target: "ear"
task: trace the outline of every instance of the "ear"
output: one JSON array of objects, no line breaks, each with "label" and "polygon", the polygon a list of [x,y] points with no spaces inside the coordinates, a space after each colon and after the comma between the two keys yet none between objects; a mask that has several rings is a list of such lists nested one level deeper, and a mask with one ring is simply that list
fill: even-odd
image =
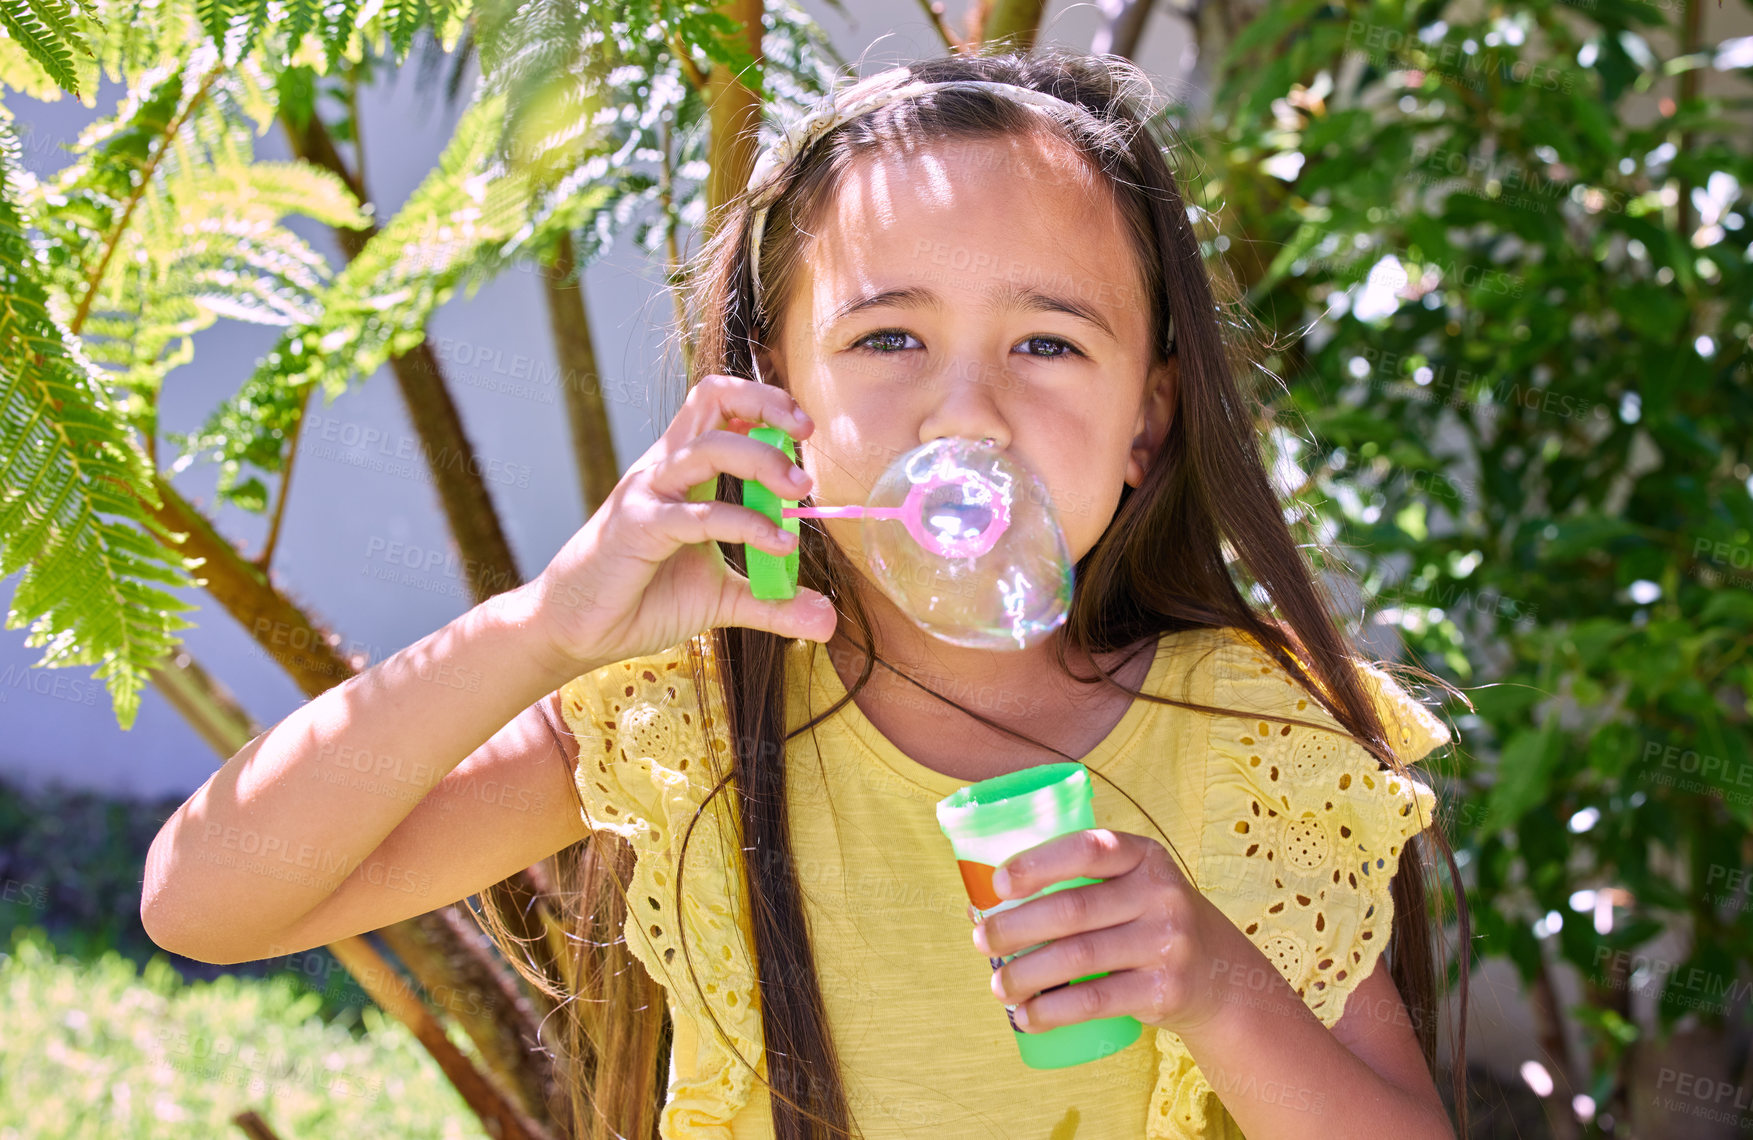
[{"label": "ear", "polygon": [[1171,354],[1166,361],[1153,364],[1146,382],[1144,397],[1134,425],[1134,437],[1124,481],[1135,488],[1141,484],[1152,461],[1167,435],[1178,403],[1178,354]]},{"label": "ear", "polygon": [[764,344],[756,344],[753,354],[755,362],[759,370],[759,378],[769,384],[783,385],[783,379],[778,374],[773,353]]}]

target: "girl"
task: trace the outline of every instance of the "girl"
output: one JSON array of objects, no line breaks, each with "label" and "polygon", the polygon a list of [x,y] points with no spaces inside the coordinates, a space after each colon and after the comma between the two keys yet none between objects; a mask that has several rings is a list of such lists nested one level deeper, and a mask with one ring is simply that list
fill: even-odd
[{"label": "girl", "polygon": [[[142,913],[159,944],[214,962],[317,946],[462,899],[557,851],[573,944],[559,980],[527,967],[489,893],[484,918],[521,972],[565,1003],[576,1135],[664,1137],[1453,1137],[1433,1076],[1437,1001],[1423,877],[1434,796],[1406,767],[1449,739],[1443,724],[1347,647],[1283,520],[1221,335],[1218,308],[1138,70],[1123,60],[1042,49],[1025,54],[935,59],[856,83],[766,153],[689,273],[691,387],[671,425],[533,583],[499,596],[301,709],[240,752],[167,823],[149,858]],[[799,596],[765,603],[750,594],[744,545],[781,557],[791,537],[740,504],[743,480],[825,504],[858,504],[896,455],[945,436],[990,440],[1037,472],[1054,502],[1077,573],[1069,620],[1046,642],[1010,652],[965,648],[926,635],[868,579],[855,525],[833,519],[802,530]],[[1012,900],[1073,876],[1103,880],[1029,901],[968,930],[967,898],[932,804],[967,782],[1063,758],[1081,760],[1097,778],[1097,829],[1062,836],[1010,859],[993,885]],[[1022,1066],[1005,1009],[1024,1033],[1126,1014],[1147,1027],[1132,1047],[1066,1070]],[[238,826],[317,853],[348,852],[341,886],[268,879],[203,855]],[[373,796],[304,778],[336,751],[423,761],[415,796]],[[479,698],[434,700],[419,678],[442,666],[480,674]],[[359,865],[429,869],[418,890],[385,893]],[[783,428],[801,443],[801,467],[745,433],[757,423]],[[1253,608],[1232,576],[1225,548],[1280,616]],[[484,802],[465,791],[486,777],[532,795]]]}]

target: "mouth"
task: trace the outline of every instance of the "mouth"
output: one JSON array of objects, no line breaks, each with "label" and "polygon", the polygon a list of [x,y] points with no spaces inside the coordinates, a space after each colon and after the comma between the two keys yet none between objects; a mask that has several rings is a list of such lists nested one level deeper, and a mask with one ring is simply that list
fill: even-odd
[{"label": "mouth", "polygon": [[989,504],[966,500],[962,487],[952,484],[947,484],[933,489],[925,498],[922,508],[923,523],[945,542],[969,541],[984,533],[992,523],[994,512]]}]

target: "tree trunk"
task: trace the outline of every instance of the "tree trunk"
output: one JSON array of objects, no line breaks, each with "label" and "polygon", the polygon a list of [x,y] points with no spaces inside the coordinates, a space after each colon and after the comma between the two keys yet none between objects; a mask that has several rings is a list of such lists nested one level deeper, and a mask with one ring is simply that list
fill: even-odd
[{"label": "tree trunk", "polygon": [[[717,228],[724,205],[744,189],[753,170],[762,107],[758,97],[723,65],[714,65],[707,76],[707,97],[709,108],[709,159],[711,167],[707,185],[707,217],[704,229],[708,235]],[[740,23],[745,46],[758,62],[764,59],[762,41],[762,0],[724,0],[716,11]]]},{"label": "tree trunk", "polygon": [[549,1121],[558,1084],[551,1059],[539,1051],[539,1022],[553,1007],[544,996],[539,1004],[523,991],[520,980],[501,962],[472,915],[465,917],[454,904],[383,929],[380,933],[387,947],[409,968],[436,1006],[456,1020],[471,1037],[489,1070],[509,1079],[509,1090],[524,1113]]},{"label": "tree trunk", "polygon": [[1633,1135],[1640,1140],[1727,1140],[1748,1134],[1739,1124],[1753,1117],[1753,1098],[1734,1062],[1738,1049],[1744,1054],[1747,1044],[1744,1027],[1738,1043],[1720,1026],[1682,1024],[1665,1041],[1642,1038],[1632,1046],[1627,1085]]},{"label": "tree trunk", "polygon": [[619,470],[591,330],[582,275],[577,275],[575,248],[571,233],[562,234],[555,253],[542,276],[560,372],[560,380],[579,481],[584,518],[590,518],[618,482]]},{"label": "tree trunk", "polygon": [[994,0],[979,27],[978,38],[984,52],[997,51],[1001,46],[1006,50],[1028,51],[1034,47],[1040,23],[1045,13],[1046,0]]},{"label": "tree trunk", "polygon": [[[389,363],[433,478],[475,602],[519,586],[523,582],[482,476],[474,452],[429,341],[424,340]],[[295,154],[307,162],[331,171],[346,181],[361,201],[367,200],[362,187],[346,167],[320,118],[313,112],[301,128],[284,115],[280,116]],[[340,228],[333,230],[349,263],[379,231],[375,224],[359,230]]]}]

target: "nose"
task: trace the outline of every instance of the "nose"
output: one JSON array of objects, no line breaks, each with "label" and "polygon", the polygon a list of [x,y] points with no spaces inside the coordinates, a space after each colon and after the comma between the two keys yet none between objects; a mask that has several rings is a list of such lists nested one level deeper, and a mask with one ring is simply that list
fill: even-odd
[{"label": "nose", "polygon": [[1009,446],[1011,435],[1007,421],[995,398],[1000,390],[1009,387],[998,382],[1004,370],[973,358],[959,357],[946,362],[943,374],[933,388],[943,395],[920,425],[920,441],[923,445],[939,438],[954,437],[988,442],[1001,450]]}]

